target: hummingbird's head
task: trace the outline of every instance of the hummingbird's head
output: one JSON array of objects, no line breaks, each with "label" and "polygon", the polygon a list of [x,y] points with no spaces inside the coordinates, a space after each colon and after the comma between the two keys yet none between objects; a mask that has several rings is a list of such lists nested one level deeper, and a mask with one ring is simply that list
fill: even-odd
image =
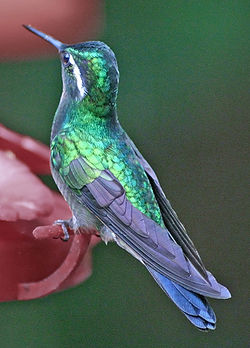
[{"label": "hummingbird's head", "polygon": [[117,95],[119,79],[119,73],[116,59],[114,53],[105,43],[97,41],[84,42],[72,45],[64,44],[50,36],[45,34],[30,26],[24,26],[24,27],[52,44],[58,49],[61,61],[63,82],[63,94],[72,100],[79,102],[84,101],[84,105],[97,114],[104,115],[115,105]]},{"label": "hummingbird's head", "polygon": [[89,103],[93,103],[95,106],[108,104],[115,105],[118,89],[119,75],[117,63],[114,53],[106,44],[96,41],[92,41],[71,45],[67,45],[60,51],[64,88],[65,92],[70,94],[72,98],[80,101],[84,98],[88,98]]}]

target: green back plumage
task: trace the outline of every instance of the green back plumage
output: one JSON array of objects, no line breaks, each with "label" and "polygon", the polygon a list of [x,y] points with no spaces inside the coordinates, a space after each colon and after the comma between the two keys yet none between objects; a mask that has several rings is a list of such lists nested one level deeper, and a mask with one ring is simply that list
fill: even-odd
[{"label": "green back plumage", "polygon": [[131,203],[142,212],[159,224],[163,226],[163,223],[159,207],[156,201],[149,181],[143,169],[137,159],[132,149],[126,139],[126,135],[118,123],[110,129],[108,124],[111,120],[103,119],[95,119],[90,122],[88,116],[86,126],[79,128],[75,128],[74,126],[66,125],[55,138],[51,145],[51,160],[54,167],[58,168],[60,174],[70,187],[77,190],[76,184],[71,182],[67,178],[70,163],[81,156],[87,164],[85,168],[88,174],[87,177],[77,179],[81,187],[91,182],[100,175],[103,170],[109,170],[119,181],[126,191],[126,196]]}]

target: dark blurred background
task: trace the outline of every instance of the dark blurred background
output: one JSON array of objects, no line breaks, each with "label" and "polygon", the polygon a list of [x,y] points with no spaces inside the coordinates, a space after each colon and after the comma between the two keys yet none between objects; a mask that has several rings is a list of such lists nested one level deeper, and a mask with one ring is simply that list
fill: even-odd
[{"label": "dark blurred background", "polygon": [[[88,38],[102,40],[112,47],[117,56],[121,75],[118,105],[119,116],[121,123],[157,172],[166,193],[184,223],[201,254],[206,265],[224,285],[229,286],[233,299],[225,301],[211,300],[218,319],[216,332],[203,333],[194,328],[157,286],[143,267],[128,254],[114,245],[99,244],[94,250],[93,276],[76,288],[41,299],[27,302],[0,303],[0,346],[4,348],[15,347],[90,347],[244,347],[248,346],[247,331],[249,324],[247,316],[248,285],[246,277],[248,252],[247,245],[247,114],[250,106],[249,95],[249,1],[138,1],[108,0],[104,6],[105,18],[98,35],[93,34]],[[21,133],[30,135],[48,144],[51,122],[61,94],[61,78],[59,61],[57,57],[30,61],[0,63],[1,122],[8,127]],[[71,23],[64,23],[70,29]],[[63,41],[65,37],[56,37]]]}]

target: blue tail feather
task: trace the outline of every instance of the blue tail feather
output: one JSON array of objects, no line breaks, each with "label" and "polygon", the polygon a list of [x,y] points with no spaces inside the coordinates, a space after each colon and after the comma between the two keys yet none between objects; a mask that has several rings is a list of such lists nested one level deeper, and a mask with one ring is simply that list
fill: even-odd
[{"label": "blue tail feather", "polygon": [[200,295],[188,290],[172,281],[167,278],[151,268],[150,266],[146,266],[148,270],[151,274],[155,280],[162,289],[171,299],[192,323],[193,324],[200,329],[205,330],[214,330],[216,327],[216,317],[214,312],[204,296]]}]

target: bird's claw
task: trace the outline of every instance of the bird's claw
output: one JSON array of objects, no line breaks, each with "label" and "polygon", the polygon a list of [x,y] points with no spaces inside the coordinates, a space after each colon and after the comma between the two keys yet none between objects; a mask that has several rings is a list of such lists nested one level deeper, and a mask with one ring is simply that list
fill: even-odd
[{"label": "bird's claw", "polygon": [[71,228],[71,221],[72,223],[71,219],[69,220],[57,220],[53,223],[59,225],[60,225],[63,231],[64,237],[60,236],[60,239],[63,241],[68,241],[70,237],[69,235],[68,228]]}]

